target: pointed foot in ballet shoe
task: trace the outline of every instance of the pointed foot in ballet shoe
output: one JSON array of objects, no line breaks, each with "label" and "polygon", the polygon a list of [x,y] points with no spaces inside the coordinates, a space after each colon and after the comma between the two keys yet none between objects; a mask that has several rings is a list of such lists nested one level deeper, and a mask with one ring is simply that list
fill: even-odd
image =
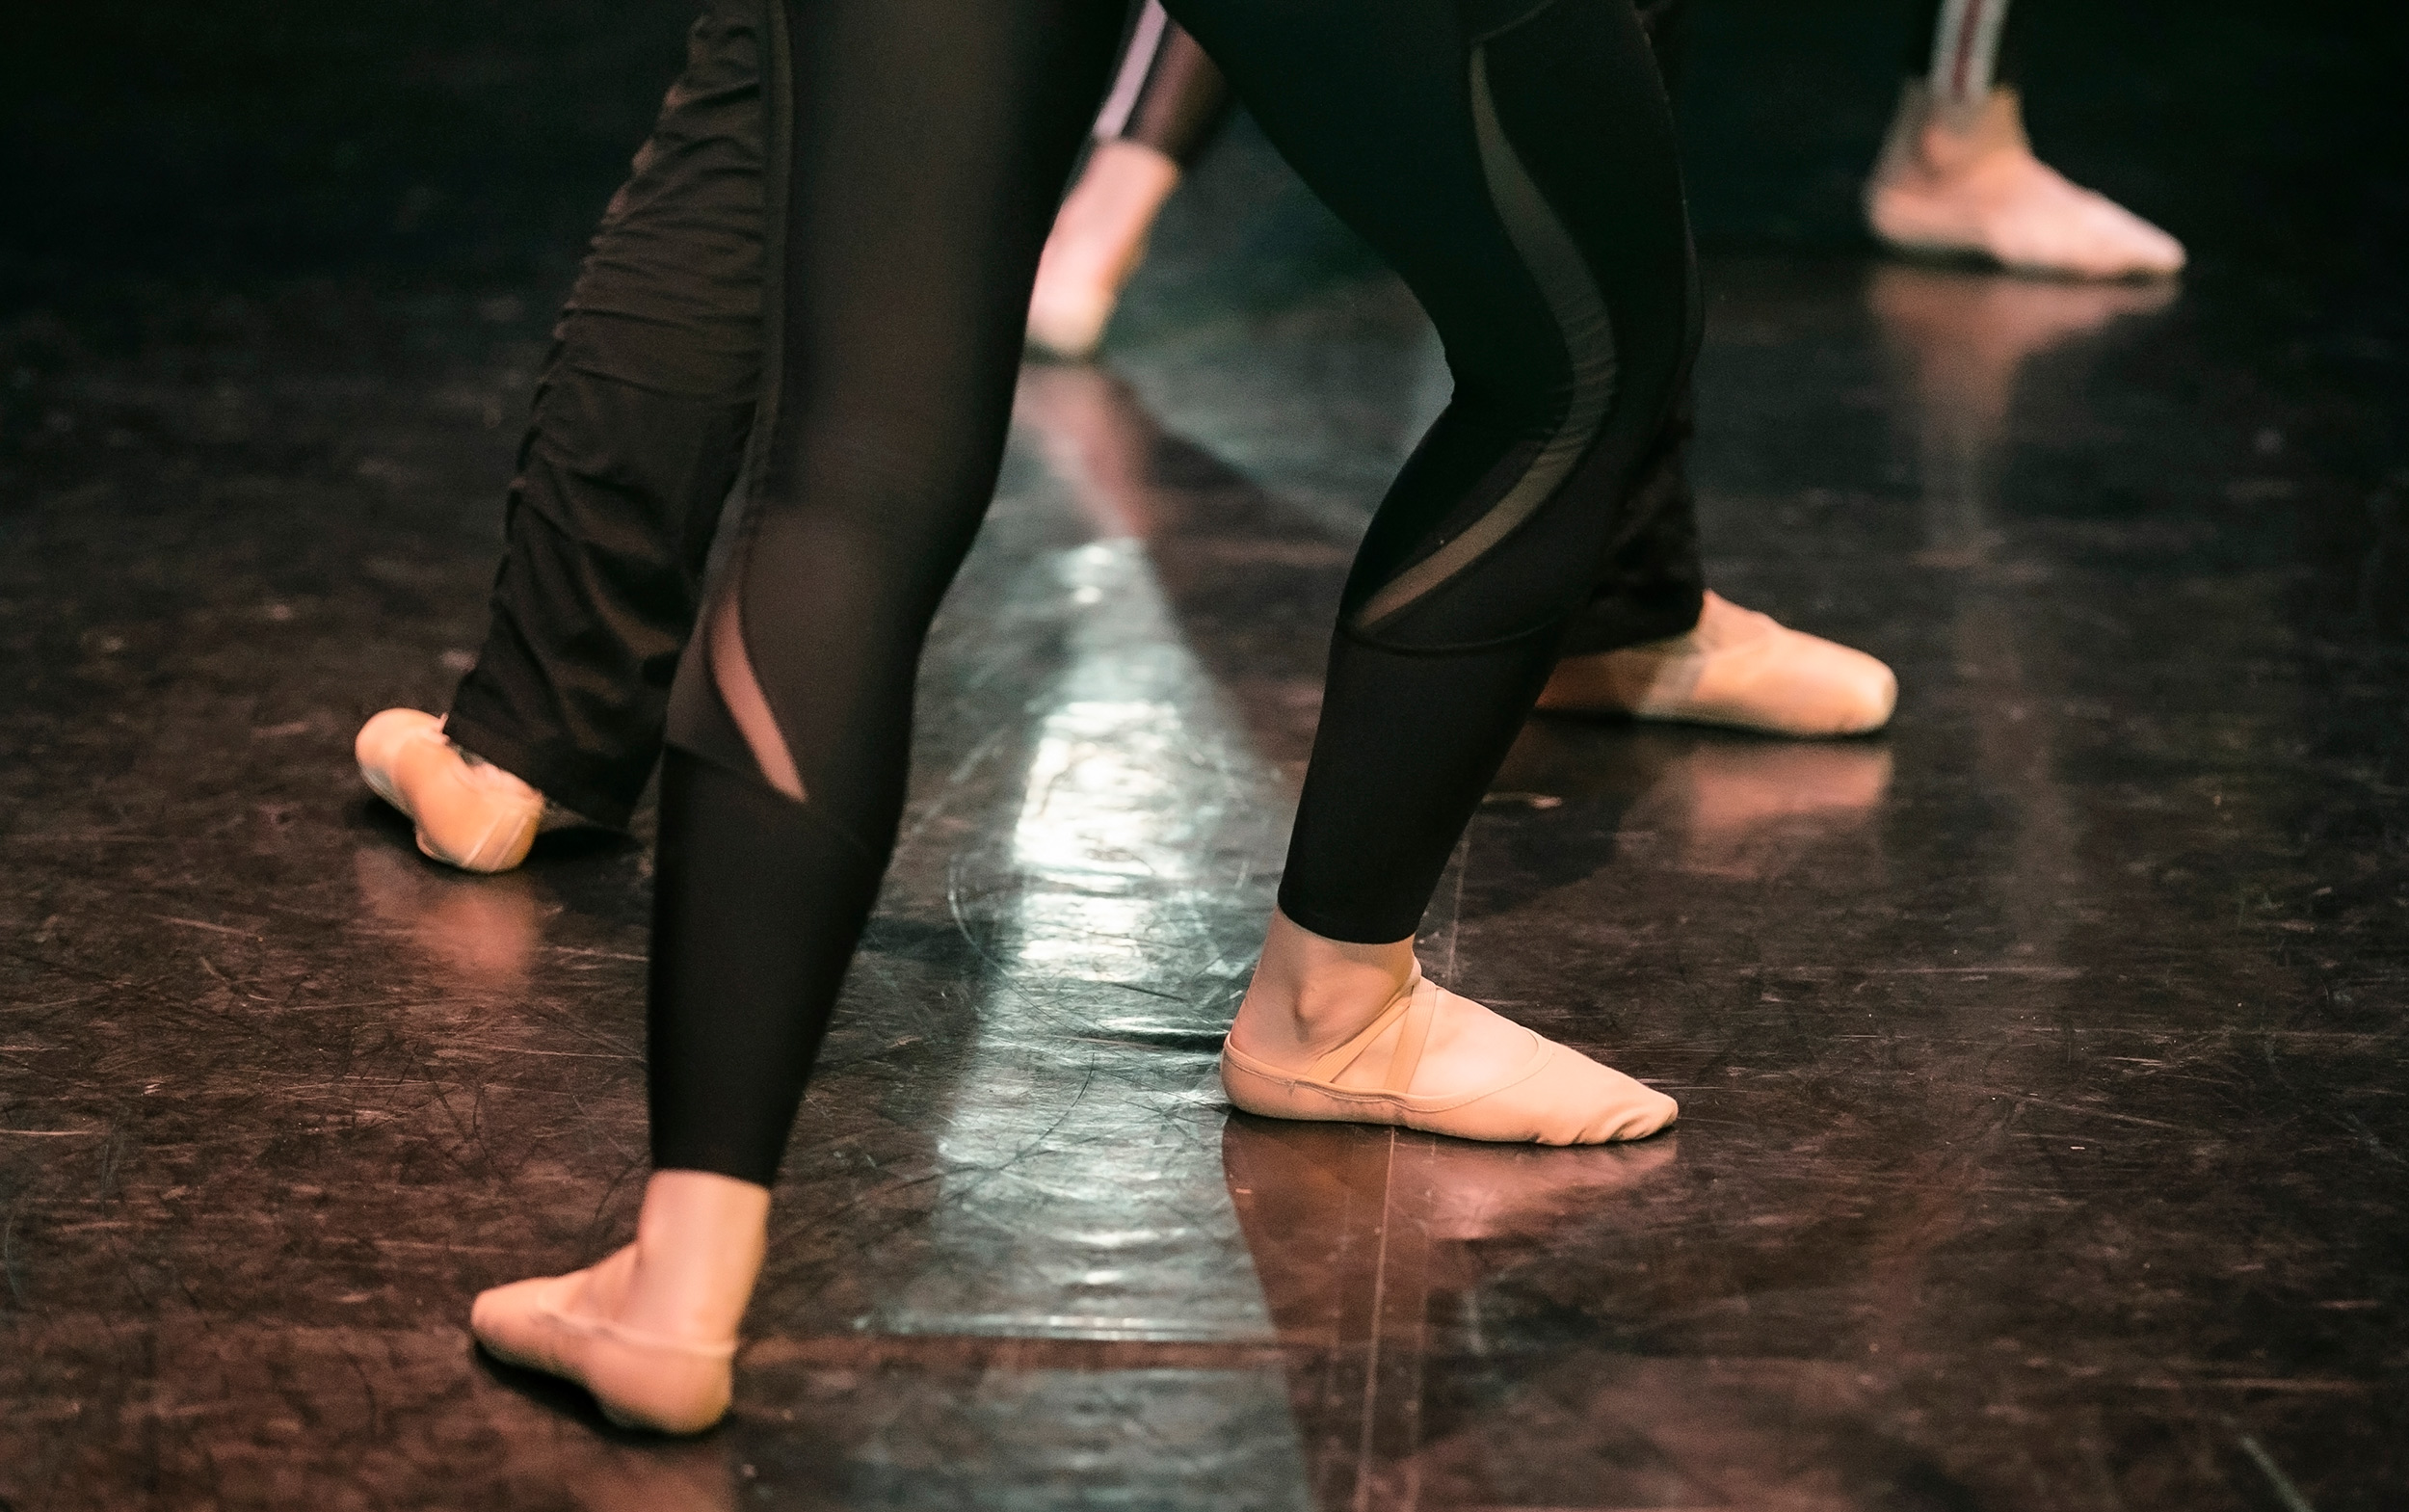
[{"label": "pointed foot in ballet shoe", "polygon": [[[1225,1043],[1220,1064],[1224,1088],[1235,1107],[1261,1117],[1386,1125],[1486,1142],[1585,1145],[1645,1138],[1671,1125],[1679,1114],[1676,1101],[1561,1044],[1548,1040],[1430,982],[1416,970],[1409,984],[1363,1031],[1305,1068],[1276,1067]],[[1485,1015],[1503,1035],[1483,1058],[1487,1069],[1467,1087],[1450,1087],[1445,1056],[1424,1057],[1434,1030],[1447,1015]],[[1360,1083],[1349,1074],[1382,1045],[1390,1047],[1385,1068],[1375,1079]]]},{"label": "pointed foot in ballet shoe", "polygon": [[1083,360],[1096,354],[1124,290],[1145,258],[1150,230],[1161,206],[1182,176],[1178,164],[1158,150],[1131,141],[1112,141],[1099,144],[1061,206],[1042,256],[1031,298],[1025,337],[1027,346],[1039,354],[1066,360]]},{"label": "pointed foot in ballet shoe", "polygon": [[470,1331],[487,1353],[507,1364],[550,1374],[586,1389],[605,1418],[619,1427],[679,1435],[704,1432],[725,1418],[731,1401],[734,1341],[700,1342],[661,1338],[622,1327],[603,1317],[579,1311],[587,1272],[532,1279],[487,1290],[475,1298]]},{"label": "pointed foot in ballet shoe", "polygon": [[1877,237],[1896,251],[1915,255],[1979,258],[2026,276],[2094,280],[2169,278],[2181,272],[2188,257],[2176,238],[2100,194],[2075,185],[2045,164],[2026,158],[1987,167],[1957,180],[1936,183],[1909,182],[1877,186],[1868,196],[1868,220]]},{"label": "pointed foot in ballet shoe", "polygon": [[1707,592],[1698,625],[1681,637],[1600,653],[1567,657],[1559,663],[1537,706],[1546,712],[1623,715],[1647,720],[1699,724],[1790,737],[1836,737],[1867,733],[1885,727],[1894,710],[1898,684],[1890,667],[1871,655],[1787,626]]},{"label": "pointed foot in ballet shoe", "polygon": [[367,720],[356,738],[356,755],[364,782],[380,797],[414,821],[418,847],[428,858],[463,870],[482,873],[506,872],[522,863],[547,816],[544,796],[518,777],[463,752],[444,735],[442,720],[419,710],[394,707]]},{"label": "pointed foot in ballet shoe", "polygon": [[1864,197],[1868,225],[1879,241],[1910,255],[1977,258],[2034,277],[2101,280],[2173,277],[2184,267],[2187,255],[2178,239],[2099,193],[2077,186],[2033,154],[2024,129],[2017,92],[2003,86],[1971,108],[1939,106],[1920,87],[1911,87]]},{"label": "pointed foot in ballet shoe", "polygon": [[1118,289],[1074,272],[1041,277],[1032,296],[1025,339],[1028,347],[1037,354],[1058,360],[1075,362],[1092,358],[1100,347],[1103,332],[1118,303]]}]

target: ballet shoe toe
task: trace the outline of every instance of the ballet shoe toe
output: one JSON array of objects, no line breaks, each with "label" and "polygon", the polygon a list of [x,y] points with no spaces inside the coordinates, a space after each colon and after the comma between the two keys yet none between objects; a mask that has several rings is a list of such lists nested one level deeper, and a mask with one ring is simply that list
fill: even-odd
[{"label": "ballet shoe toe", "polygon": [[2044,165],[2035,164],[2031,182],[2003,197],[1983,215],[1979,239],[1982,250],[2012,270],[2033,275],[2102,279],[2169,276],[2181,270],[2185,259],[2181,244],[2165,232],[2105,197],[2067,182]]},{"label": "ballet shoe toe", "polygon": [[1027,345],[1043,355],[1069,361],[1084,360],[1095,355],[1117,304],[1119,291],[1106,278],[1088,270],[1062,272],[1049,268],[1042,275],[1032,296],[1025,335]]},{"label": "ballet shoe toe", "polygon": [[558,1311],[552,1297],[575,1281],[572,1275],[528,1279],[481,1292],[472,1303],[470,1325],[472,1335],[489,1353],[509,1364],[556,1374],[564,1373],[564,1362],[552,1351],[559,1333],[547,1319]]},{"label": "ballet shoe toe", "polygon": [[1405,1127],[1486,1141],[1565,1146],[1620,1142],[1649,1137],[1673,1121],[1679,1107],[1672,1099],[1561,1044],[1532,1034],[1531,1063],[1525,1074],[1512,1083],[1468,1099],[1406,1098],[1397,1122]]},{"label": "ballet shoe toe", "polygon": [[499,1361],[561,1377],[586,1389],[604,1417],[621,1427],[671,1434],[701,1433],[719,1422],[731,1405],[734,1342],[709,1343],[659,1338],[572,1311],[584,1273],[517,1282],[483,1292],[473,1302],[469,1326],[479,1344]]},{"label": "ballet shoe toe", "polygon": [[414,708],[397,707],[382,710],[364,723],[355,737],[355,757],[369,786],[396,808],[405,808],[405,799],[392,784],[396,766],[404,747],[427,738],[440,738],[441,719]]},{"label": "ballet shoe toe", "polygon": [[1650,1137],[1675,1121],[1679,1114],[1676,1100],[1564,1046],[1549,1043],[1550,1060],[1530,1088],[1529,1102],[1554,1111],[1535,1136],[1535,1142],[1552,1145],[1580,1145],[1629,1141]]},{"label": "ballet shoe toe", "polygon": [[1776,624],[1771,635],[1750,651],[1709,657],[1692,696],[1695,709],[1676,711],[1676,716],[1771,733],[1805,736],[1840,736],[1871,732],[1888,723],[1896,703],[1896,678],[1890,667],[1861,650]]}]

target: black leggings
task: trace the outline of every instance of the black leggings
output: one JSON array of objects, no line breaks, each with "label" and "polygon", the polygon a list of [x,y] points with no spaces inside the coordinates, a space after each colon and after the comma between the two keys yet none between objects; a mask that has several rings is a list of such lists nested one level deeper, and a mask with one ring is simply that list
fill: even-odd
[{"label": "black leggings", "polygon": [[[689,35],[686,65],[665,97],[657,122],[600,223],[554,335],[506,507],[505,554],[494,583],[489,634],[452,701],[447,730],[455,742],[529,782],[552,800],[602,824],[625,824],[662,752],[670,683],[701,607],[703,564],[754,424],[766,361],[767,37],[777,0],[709,0]],[[1644,486],[1563,645],[1567,654],[1600,652],[1681,633],[1697,622],[1704,588],[1683,459],[1688,426],[1679,413],[1668,420]],[[1182,56],[1202,61],[1202,50],[1172,22],[1148,56],[1142,93],[1123,127],[1172,152],[1186,73],[1163,62],[1175,35]],[[1665,70],[1666,27],[1651,32]],[[1211,70],[1211,93],[1227,99],[1227,83]]]},{"label": "black leggings", "polygon": [[[827,1018],[890,853],[904,792],[913,679],[926,628],[980,521],[1000,465],[1025,304],[1057,196],[1101,95],[1125,17],[1116,0],[791,0],[772,13],[773,372],[755,435],[748,533],[676,676],[664,777],[650,1013],[654,1163],[771,1181]],[[1453,844],[1538,694],[1681,386],[1696,339],[1697,304],[1670,117],[1630,0],[1185,0],[1179,12],[1290,163],[1404,277],[1443,336],[1457,392],[1380,507],[1347,587],[1280,904],[1303,926],[1339,940],[1382,942],[1410,937]]]}]

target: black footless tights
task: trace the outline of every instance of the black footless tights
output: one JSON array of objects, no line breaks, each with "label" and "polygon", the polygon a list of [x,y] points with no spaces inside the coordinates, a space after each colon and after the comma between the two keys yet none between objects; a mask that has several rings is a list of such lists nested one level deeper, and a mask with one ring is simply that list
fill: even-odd
[{"label": "black footless tights", "polygon": [[[771,1180],[812,1057],[892,844],[904,789],[913,677],[926,628],[987,507],[1000,462],[1026,299],[1058,193],[1102,93],[1125,15],[1117,0],[789,0],[779,16],[772,215],[776,371],[756,433],[749,532],[677,674],[665,777],[649,1047],[656,1164]],[[1298,924],[1339,941],[1389,942],[1411,936],[1451,848],[1536,697],[1685,376],[1697,311],[1671,121],[1631,0],[1185,0],[1174,5],[1292,165],[1406,279],[1443,337],[1457,391],[1380,507],[1346,589],[1281,902]]]}]

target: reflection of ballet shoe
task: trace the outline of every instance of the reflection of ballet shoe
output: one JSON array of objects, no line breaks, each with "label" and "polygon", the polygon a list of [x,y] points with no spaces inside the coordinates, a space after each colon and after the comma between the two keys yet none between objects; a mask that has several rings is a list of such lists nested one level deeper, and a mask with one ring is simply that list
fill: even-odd
[{"label": "reflection of ballet shoe", "polygon": [[1464,1145],[1436,1146],[1415,1174],[1416,1188],[1408,1210],[1433,1238],[1464,1243],[1546,1232],[1559,1222],[1570,1220],[1632,1188],[1676,1159],[1680,1151],[1673,1135],[1640,1144],[1618,1144],[1545,1157],[1532,1151]]},{"label": "reflection of ballet shoe", "polygon": [[1868,222],[1879,240],[1905,252],[1984,256],[2013,271],[2047,276],[2101,279],[2171,276],[2184,267],[2185,252],[2175,238],[2105,197],[2075,185],[2034,156],[2024,129],[2018,92],[2002,86],[1969,109],[1937,106],[1926,84],[1908,83],[1886,145],[1864,195]]},{"label": "reflection of ballet shoe", "polygon": [[1546,1150],[1419,1137],[1331,1124],[1305,1124],[1236,1116],[1224,1123],[1222,1152],[1225,1178],[1270,1317],[1284,1344],[1339,1348],[1399,1334],[1424,1341],[1441,1296],[1470,1293],[1514,1264],[1517,1253],[1560,1256],[1564,1235],[1602,1221],[1611,1224],[1616,1204],[1678,1160],[1678,1129],[1643,1143]]},{"label": "reflection of ballet shoe", "polygon": [[570,1456],[559,1466],[568,1503],[588,1512],[735,1512],[752,1468],[737,1472],[732,1446],[706,1440],[684,1444],[653,1444],[639,1452],[590,1457]]},{"label": "reflection of ballet shoe", "polygon": [[543,905],[524,876],[476,883],[432,871],[383,846],[362,847],[356,855],[356,874],[362,897],[374,915],[408,931],[413,943],[451,974],[470,986],[506,989],[522,984],[542,938]]},{"label": "reflection of ballet shoe", "polygon": [[2003,424],[2018,373],[2025,361],[2126,317],[2152,313],[2174,302],[2179,292],[2173,283],[2067,283],[2000,279],[1956,270],[1887,263],[1873,270],[1866,291],[1867,305],[1886,337],[1912,362],[1919,402],[1947,411],[1958,428],[1974,427],[1987,436]]},{"label": "reflection of ballet shoe", "polygon": [[481,1345],[501,1361],[561,1377],[587,1389],[606,1418],[622,1426],[675,1434],[700,1433],[721,1420],[731,1402],[734,1340],[698,1341],[664,1337],[626,1328],[584,1308],[590,1270],[562,1276],[532,1279],[487,1290],[476,1297],[470,1328]]},{"label": "reflection of ballet shoe", "polygon": [[[1679,1110],[1673,1100],[1568,1048],[1502,1020],[1486,1008],[1429,983],[1417,967],[1404,988],[1360,1033],[1302,1070],[1272,1066],[1225,1043],[1220,1065],[1224,1086],[1235,1106],[1265,1117],[1397,1126],[1474,1140],[1567,1145],[1644,1138],[1672,1123]],[[1484,1014],[1522,1040],[1503,1075],[1468,1089],[1444,1087],[1445,1066],[1424,1063],[1434,1025],[1445,1015]],[[1371,1084],[1343,1084],[1341,1079],[1384,1043],[1390,1048],[1384,1071]],[[1418,1072],[1425,1091],[1414,1092]]]},{"label": "reflection of ballet shoe", "polygon": [[1759,879],[1787,870],[1823,842],[1860,827],[1878,806],[1892,778],[1893,753],[1883,745],[1811,745],[1716,742],[1700,744],[1669,767],[1657,784],[1624,818],[1625,832],[1667,832],[1678,837],[1681,869],[1700,874]]},{"label": "reflection of ballet shoe", "polygon": [[1779,822],[1803,819],[1856,819],[1873,809],[1886,791],[1892,775],[1893,756],[1886,745],[1738,745],[1728,743],[1700,746],[1669,774],[1659,791],[1671,791],[1681,808],[1685,826],[1693,836],[1724,836],[1740,835]]},{"label": "reflection of ballet shoe", "polygon": [[1156,523],[1151,467],[1158,431],[1120,379],[1095,366],[1030,365],[1022,370],[1016,391],[1015,418],[1033,431],[1047,464],[1095,529],[1106,539],[1148,536]]},{"label": "reflection of ballet shoe", "polygon": [[1043,254],[1028,311],[1027,344],[1048,355],[1074,361],[1095,353],[1124,287],[1144,259],[1148,231],[1181,174],[1178,165],[1160,151],[1132,142],[1115,141],[1099,144],[1074,188],[1064,201]]},{"label": "reflection of ballet shoe", "polygon": [[366,721],[356,739],[356,754],[364,781],[380,797],[414,820],[418,848],[431,859],[469,871],[489,873],[511,870],[523,861],[546,816],[544,796],[518,778],[454,746],[442,733],[442,720],[418,710],[394,707]]},{"label": "reflection of ballet shoe", "polygon": [[1683,635],[1636,647],[1562,659],[1541,696],[1537,707],[1551,712],[1626,714],[1636,718],[1718,726],[1788,736],[1840,736],[1869,732],[1886,725],[1895,705],[1896,680],[1889,666],[1864,652],[1783,626],[1767,616],[1740,608],[1709,591],[1697,626]]},{"label": "reflection of ballet shoe", "polygon": [[1242,1216],[1268,1218],[1275,1233],[1327,1248],[1335,1224],[1350,1223],[1375,1233],[1395,1218],[1433,1239],[1469,1243],[1518,1234],[1543,1236],[1564,1221],[1579,1221],[1615,1198],[1630,1193],[1679,1158],[1678,1129],[1658,1139],[1557,1150],[1443,1140],[1402,1146],[1367,1130],[1288,1121],[1232,1119],[1223,1126],[1224,1175]]}]

